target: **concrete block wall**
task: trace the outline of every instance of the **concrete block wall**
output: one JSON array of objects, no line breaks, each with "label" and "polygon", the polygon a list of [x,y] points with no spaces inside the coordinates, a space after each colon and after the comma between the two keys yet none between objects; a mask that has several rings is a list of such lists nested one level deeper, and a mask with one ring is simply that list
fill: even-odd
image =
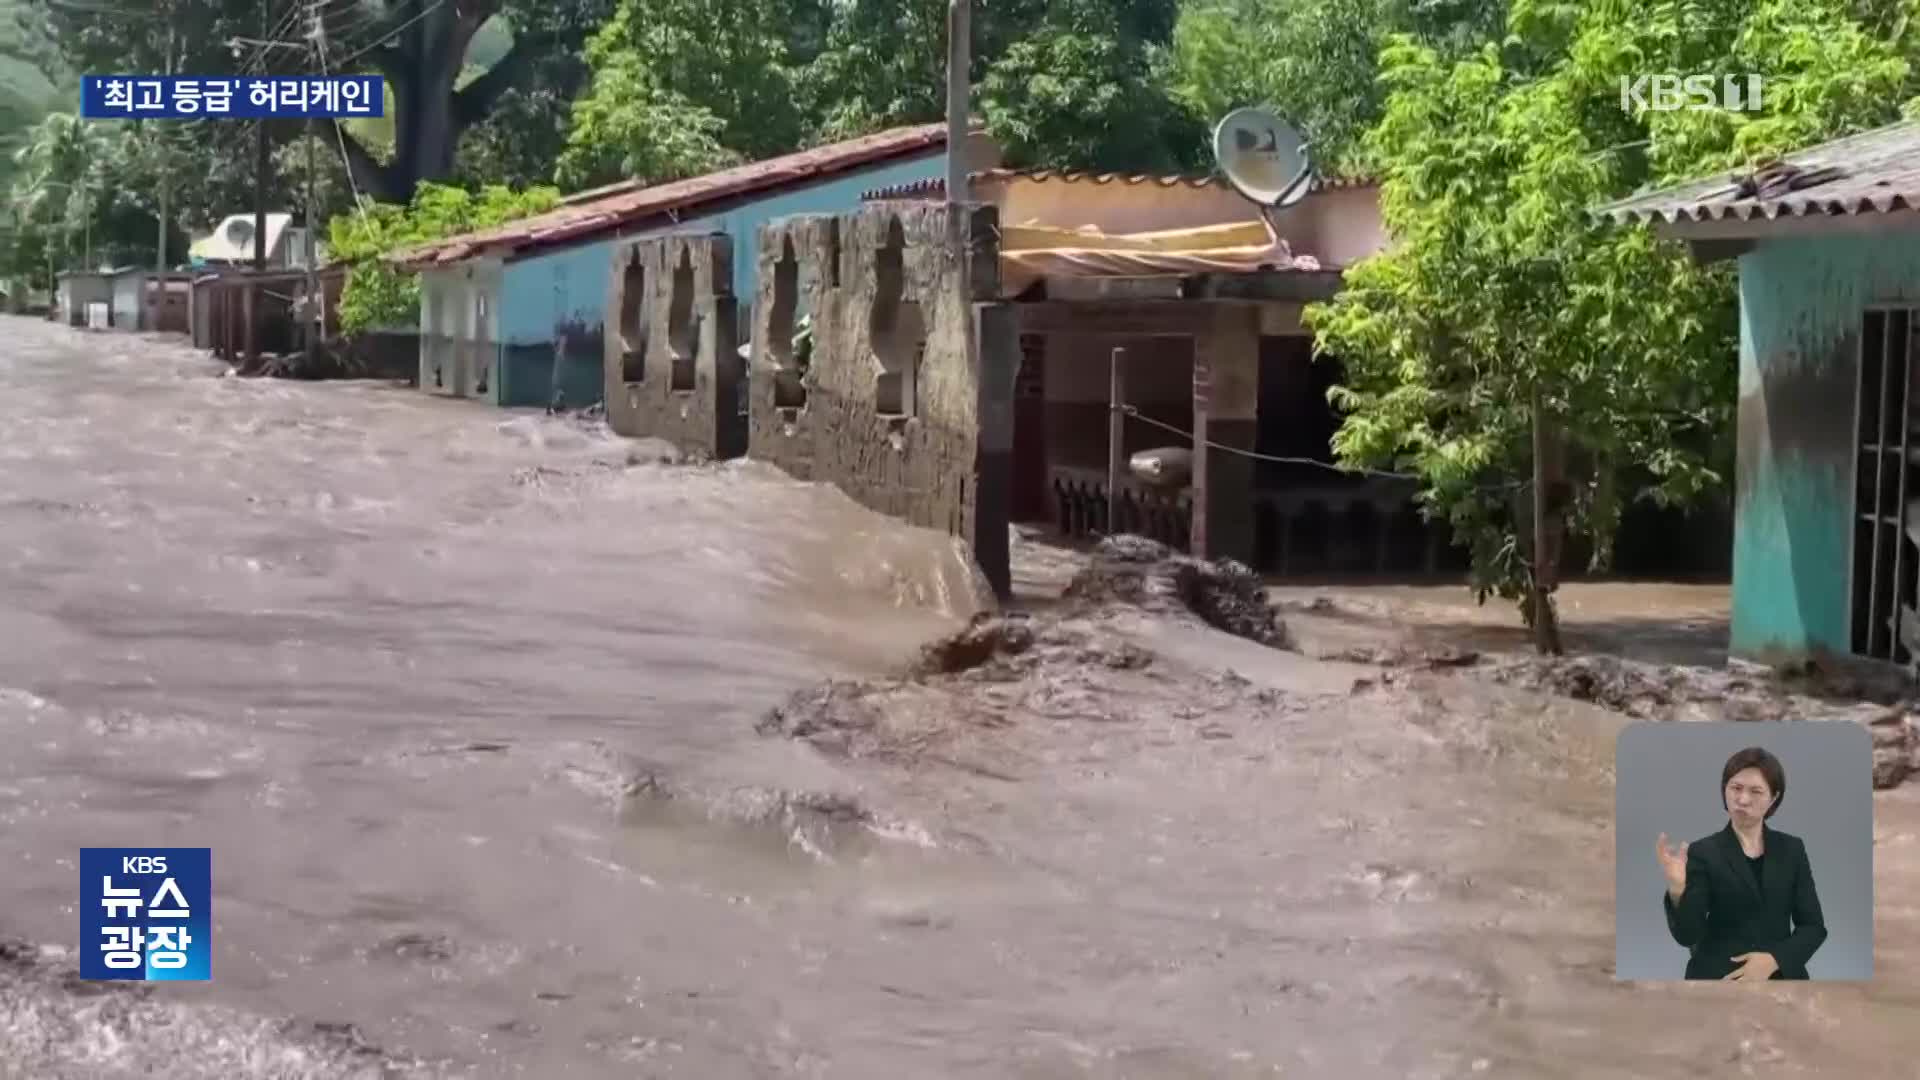
[{"label": "concrete block wall", "polygon": [[[1017,322],[1009,308],[989,303],[998,296],[997,212],[991,206],[904,202],[874,202],[848,213],[783,219],[764,225],[759,239],[750,389],[751,454],[802,478],[830,482],[867,507],[968,541],[989,583],[1004,597],[1012,432],[1012,393],[1019,360]],[[789,313],[797,308],[812,314],[814,341],[805,372],[784,354]]]},{"label": "concrete block wall", "polygon": [[[751,305],[749,417],[750,423],[749,454],[805,481],[813,478],[816,412],[808,404],[816,381],[812,373],[812,358],[819,354],[823,328],[843,286],[839,217],[827,215],[790,217],[762,226],[757,244],[756,294]],[[792,349],[792,335],[802,317],[813,319],[812,343],[803,354]]]},{"label": "concrete block wall", "polygon": [[732,243],[725,233],[642,237],[615,247],[609,285],[603,360],[608,425],[626,437],[660,437],[689,452],[721,460],[747,453],[748,419],[744,396],[746,366],[737,349],[737,300],[733,292]]}]

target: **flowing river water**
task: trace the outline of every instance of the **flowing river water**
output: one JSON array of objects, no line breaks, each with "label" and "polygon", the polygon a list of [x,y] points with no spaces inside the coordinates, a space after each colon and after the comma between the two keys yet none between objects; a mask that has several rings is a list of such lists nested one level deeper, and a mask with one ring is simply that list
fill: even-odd
[{"label": "flowing river water", "polygon": [[[1721,986],[1628,987],[1612,982],[1611,745],[1623,719],[1591,707],[1459,679],[1423,678],[1355,695],[1352,670],[1140,618],[1113,627],[1162,657],[1150,669],[1077,672],[1029,693],[1011,726],[973,722],[968,738],[993,768],[882,768],[753,731],[770,705],[827,677],[877,677],[971,613],[970,576],[952,544],[755,465],[681,466],[570,418],[506,413],[384,386],[239,380],[181,345],[6,319],[0,353],[0,939],[29,943],[0,954],[0,1075],[26,1077],[435,1075],[633,1077],[1396,1077],[1913,1076],[1920,1051],[1920,800],[1904,789],[1877,798],[1877,982],[1732,992]],[[216,879],[214,979],[108,994],[72,981],[78,848],[137,845],[212,847]]]}]

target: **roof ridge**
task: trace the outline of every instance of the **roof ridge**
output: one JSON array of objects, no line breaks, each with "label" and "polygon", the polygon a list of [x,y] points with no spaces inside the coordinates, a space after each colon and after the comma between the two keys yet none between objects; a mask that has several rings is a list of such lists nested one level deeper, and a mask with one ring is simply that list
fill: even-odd
[{"label": "roof ridge", "polygon": [[512,250],[538,243],[582,235],[645,218],[686,210],[720,199],[776,189],[790,184],[828,176],[917,151],[945,147],[947,131],[945,123],[900,126],[697,175],[649,185],[614,185],[573,194],[548,211],[483,229],[477,229],[387,254],[387,261],[413,267],[457,261],[486,248],[506,245]]}]

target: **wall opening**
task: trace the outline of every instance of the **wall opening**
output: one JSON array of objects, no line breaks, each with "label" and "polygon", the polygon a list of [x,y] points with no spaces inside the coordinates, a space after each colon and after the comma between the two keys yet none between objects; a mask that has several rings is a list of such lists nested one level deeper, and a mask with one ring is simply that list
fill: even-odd
[{"label": "wall opening", "polygon": [[472,333],[468,344],[475,373],[475,393],[485,395],[488,391],[488,379],[491,367],[487,354],[487,334],[484,293],[475,286]]},{"label": "wall opening", "polygon": [[694,292],[694,277],[690,249],[683,245],[680,249],[679,263],[673,273],[668,332],[668,344],[671,357],[671,391],[690,392],[696,388],[698,337],[697,323],[693,316]]},{"label": "wall opening", "polygon": [[834,289],[839,289],[842,283],[840,222],[836,219],[828,221],[826,226],[827,238],[827,266],[829,278],[829,286]]},{"label": "wall opening", "polygon": [[618,330],[621,347],[622,380],[628,384],[637,384],[645,381],[646,337],[646,316],[645,273],[639,259],[631,254],[622,275]]},{"label": "wall opening", "polygon": [[1909,500],[1920,495],[1920,466],[1910,460],[1920,441],[1913,438],[1916,374],[1914,336],[1919,309],[1871,309],[1864,313],[1861,329],[1856,412],[1854,543],[1850,604],[1852,652],[1860,656],[1904,664],[1912,662],[1915,650],[1908,643],[1920,641],[1920,613],[1916,613],[1916,580],[1920,578],[1920,551],[1913,532],[1920,527],[1920,514],[1909,510]]},{"label": "wall opening", "polygon": [[870,332],[876,375],[875,391],[876,411],[883,417],[899,419],[916,415],[918,404],[918,376],[926,338],[925,322],[919,303],[905,299],[904,231],[898,218],[891,219],[886,238],[876,257],[876,291],[870,317]]},{"label": "wall opening", "polygon": [[797,259],[790,234],[783,238],[781,256],[775,266],[772,307],[769,316],[767,352],[773,362],[774,403],[777,408],[797,409],[806,406],[807,392],[805,379],[810,365],[811,343],[810,326],[803,332],[800,324],[801,308]]},{"label": "wall opening", "polygon": [[442,295],[437,287],[430,285],[426,288],[427,298],[427,325],[425,341],[430,363],[434,387],[445,388],[444,366],[446,353]]}]

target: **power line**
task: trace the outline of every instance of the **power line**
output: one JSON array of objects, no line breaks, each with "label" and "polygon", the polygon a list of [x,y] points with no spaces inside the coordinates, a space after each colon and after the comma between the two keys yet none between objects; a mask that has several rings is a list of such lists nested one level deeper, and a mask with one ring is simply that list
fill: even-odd
[{"label": "power line", "polygon": [[[357,212],[363,208],[362,198],[353,175],[352,159],[348,151],[339,118],[331,116],[330,120],[341,152],[342,162],[354,199],[354,204]],[[322,77],[330,77],[324,29],[323,24],[315,37]]]},{"label": "power line", "polygon": [[378,36],[382,26],[386,25],[390,17],[388,13],[371,11],[362,13],[357,16],[346,16],[333,20],[334,24],[329,27],[330,34],[345,47],[353,47],[352,37],[370,28],[372,32],[367,38]]},{"label": "power line", "polygon": [[390,42],[406,29],[424,19],[446,3],[446,0],[434,0],[434,2],[410,19],[396,27],[382,39],[365,46],[338,62],[338,67],[344,69],[365,54]]},{"label": "power line", "polygon": [[[268,57],[272,52],[272,44],[282,43],[282,37],[294,23],[301,8],[301,0],[291,0],[289,5],[262,40],[258,42],[253,55],[245,63],[241,64],[239,74],[246,76],[254,74],[264,69]],[[233,42],[237,43],[243,39],[235,38]]]},{"label": "power line", "polygon": [[[1420,474],[1388,471],[1368,468],[1344,467],[1312,458],[1270,455],[1204,439],[1205,446],[1256,460],[1282,464],[1309,466],[1348,475],[1364,475],[1391,479],[1418,480],[1422,478]],[[1121,405],[1117,408],[1125,415],[1186,438],[1190,442],[1194,440],[1192,433],[1145,415],[1135,406]]]}]

